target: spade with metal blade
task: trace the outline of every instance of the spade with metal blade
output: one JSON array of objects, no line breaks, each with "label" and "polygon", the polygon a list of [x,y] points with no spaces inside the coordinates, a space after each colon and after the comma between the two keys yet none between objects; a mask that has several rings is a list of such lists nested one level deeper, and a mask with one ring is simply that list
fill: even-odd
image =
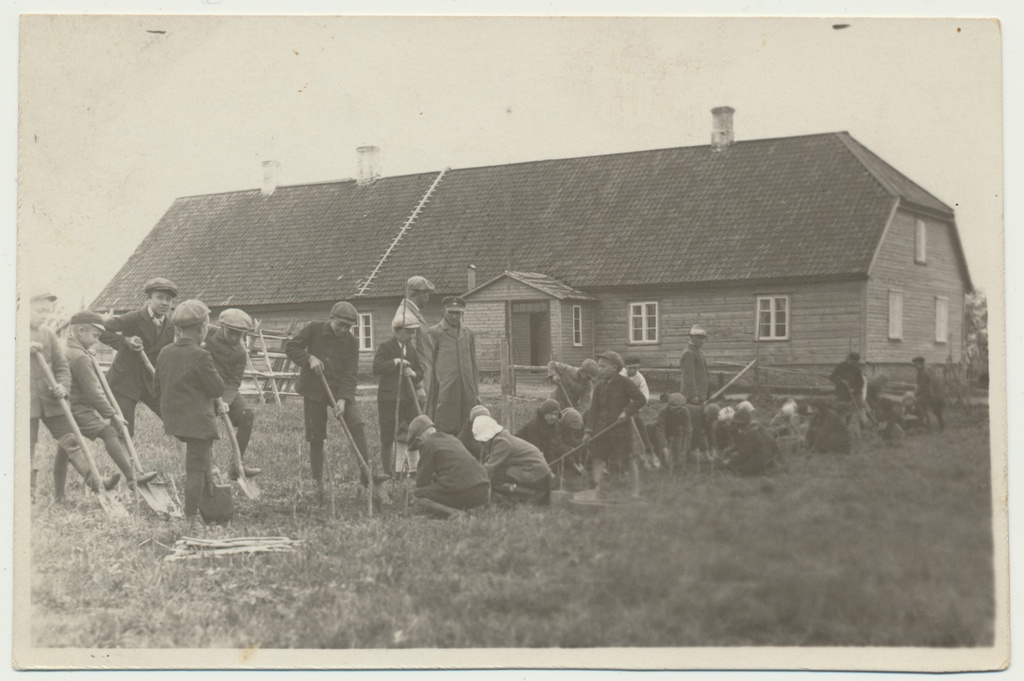
[{"label": "spade with metal blade", "polygon": [[[373,478],[372,470],[357,446],[353,437],[343,417],[338,411],[338,404],[332,392],[322,369],[316,371],[320,379],[331,407],[346,436],[348,442],[358,461],[359,465],[366,477],[368,486],[372,484]],[[372,517],[373,513],[373,493],[368,491],[367,495],[367,503],[368,517]]]},{"label": "spade with metal blade", "polygon": [[[128,512],[121,502],[106,490],[92,454],[72,414],[68,398],[66,396],[58,401],[79,446],[87,462],[90,476],[96,487],[96,496],[101,506],[108,517],[118,519],[128,517]],[[33,347],[32,352],[51,390],[56,390],[58,384],[46,360],[38,350]]]},{"label": "spade with metal blade", "polygon": [[217,401],[221,419],[225,426],[232,447],[234,468],[237,474],[237,480],[245,496],[251,500],[258,500],[262,494],[255,477],[247,477],[242,462],[241,452],[234,429],[227,412],[228,408],[222,399],[218,398]]},{"label": "spade with metal blade", "polygon": [[[165,484],[157,479],[146,483],[136,485],[140,495],[149,507],[158,514],[176,518],[183,517],[183,511],[175,498]],[[123,422],[124,418],[120,406],[116,400],[95,356],[92,356],[93,367],[98,377],[106,397],[116,412],[116,417]],[[145,473],[132,437],[127,428],[123,428],[121,434],[131,458],[135,471],[140,475]]]}]

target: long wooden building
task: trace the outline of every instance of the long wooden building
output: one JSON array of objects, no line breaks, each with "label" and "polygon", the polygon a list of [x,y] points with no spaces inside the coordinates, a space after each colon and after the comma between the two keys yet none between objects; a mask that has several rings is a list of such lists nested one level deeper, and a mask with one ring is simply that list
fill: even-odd
[{"label": "long wooden building", "polygon": [[362,148],[359,179],[277,187],[271,162],[263,189],[178,198],[92,305],[97,310],[126,310],[142,305],[141,284],[154,275],[176,280],[183,298],[198,297],[215,310],[240,306],[268,325],[324,318],[335,300],[351,300],[362,314],[357,332],[369,366],[374,347],[391,336],[390,323],[409,275],[425,275],[439,290],[425,313],[438,321],[442,295],[463,294],[470,303],[465,322],[477,331],[481,370],[497,370],[497,340],[510,329],[514,364],[540,365],[552,358],[574,363],[608,348],[638,356],[648,366],[676,366],[691,324],[702,323],[709,330],[708,357],[741,363],[756,356],[774,365],[831,365],[855,349],[870,363],[904,365],[916,354],[935,362],[961,358],[964,295],[972,288],[952,209],[844,132],[734,142],[731,108],[714,109],[711,145],[460,169],[378,178],[371,148]]}]

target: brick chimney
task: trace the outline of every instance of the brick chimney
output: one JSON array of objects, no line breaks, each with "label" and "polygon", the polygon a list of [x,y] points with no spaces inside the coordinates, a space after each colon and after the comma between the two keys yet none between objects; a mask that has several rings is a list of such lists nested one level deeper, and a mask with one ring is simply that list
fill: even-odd
[{"label": "brick chimney", "polygon": [[721,151],[730,145],[734,140],[733,115],[735,111],[732,107],[726,106],[721,106],[712,109],[713,121],[711,141],[711,148],[715,151]]},{"label": "brick chimney", "polygon": [[263,181],[261,189],[261,196],[267,196],[273,194],[280,182],[281,170],[281,166],[280,162],[272,160],[262,162],[263,174]]},{"label": "brick chimney", "polygon": [[380,177],[380,148],[376,146],[361,146],[357,148],[357,185],[364,186],[371,184]]},{"label": "brick chimney", "polygon": [[476,288],[476,266],[471,264],[467,267],[467,292],[472,290]]}]

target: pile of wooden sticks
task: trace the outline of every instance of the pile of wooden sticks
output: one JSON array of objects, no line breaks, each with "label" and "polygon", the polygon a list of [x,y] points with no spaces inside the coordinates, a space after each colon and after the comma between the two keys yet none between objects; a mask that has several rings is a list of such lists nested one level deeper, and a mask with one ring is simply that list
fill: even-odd
[{"label": "pile of wooden sticks", "polygon": [[164,557],[164,561],[175,561],[199,558],[206,556],[218,556],[244,554],[294,552],[302,540],[295,540],[284,537],[243,537],[223,539],[204,539],[183,537],[174,543],[174,552]]}]

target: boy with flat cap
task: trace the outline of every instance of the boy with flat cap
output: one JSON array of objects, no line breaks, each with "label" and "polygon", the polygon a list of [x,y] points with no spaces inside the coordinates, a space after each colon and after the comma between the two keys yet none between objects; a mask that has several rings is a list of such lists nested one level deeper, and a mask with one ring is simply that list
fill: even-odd
[{"label": "boy with flat cap", "polygon": [[156,364],[157,373],[154,387],[159,395],[165,433],[173,436],[186,444],[186,477],[184,507],[185,519],[191,527],[197,524],[200,500],[204,492],[212,495],[212,442],[219,438],[217,398],[223,396],[225,385],[214,364],[212,354],[199,345],[207,336],[209,321],[209,308],[199,300],[187,300],[178,306],[170,320],[178,331],[178,337],[161,351]]},{"label": "boy with flat cap", "polygon": [[433,344],[433,357],[430,370],[431,382],[429,387],[426,413],[432,416],[436,427],[443,432],[457,434],[466,420],[471,409],[478,404],[478,375],[475,352],[475,338],[473,332],[462,322],[467,302],[460,297],[450,296],[443,299],[444,316],[440,323],[430,328],[430,334]]},{"label": "boy with flat cap", "polygon": [[[70,334],[65,345],[65,351],[72,377],[70,403],[72,414],[83,437],[89,440],[102,439],[107,453],[124,476],[130,489],[135,489],[136,483],[143,484],[148,483],[156,477],[157,472],[147,472],[138,477],[120,438],[126,425],[118,416],[114,405],[109,401],[96,372],[91,350],[105,329],[102,318],[98,313],[87,310],[72,315],[70,322]],[[67,468],[69,461],[84,478],[88,478],[87,462],[72,459],[63,447],[59,444],[53,467],[55,501],[64,501]]]},{"label": "boy with flat cap", "polygon": [[[285,353],[291,361],[301,368],[295,390],[302,395],[306,438],[308,442],[312,477],[322,497],[323,486],[324,442],[326,438],[329,400],[318,373],[322,372],[338,406],[337,413],[345,422],[363,459],[369,464],[370,460],[363,421],[355,398],[356,394],[359,353],[358,341],[350,330],[358,321],[358,312],[352,304],[342,301],[333,305],[328,321],[311,321],[285,343]],[[361,484],[369,486],[365,471],[360,470]],[[390,477],[375,475],[374,484],[379,484]]]},{"label": "boy with flat cap", "polygon": [[167,315],[178,292],[176,285],[170,280],[157,277],[145,283],[146,304],[139,310],[106,318],[104,322],[105,330],[99,340],[116,351],[116,355],[107,375],[107,380],[125,418],[129,434],[134,436],[135,414],[138,402],[143,402],[160,418],[160,402],[153,388],[153,380],[139,353],[144,352],[153,366],[162,349],[174,342],[174,328]]},{"label": "boy with flat cap", "polygon": [[381,445],[382,470],[387,474],[395,473],[394,446],[397,427],[401,424],[409,424],[418,414],[416,393],[414,386],[422,380],[423,376],[417,351],[412,342],[420,327],[419,320],[410,312],[405,311],[400,307],[392,321],[393,337],[377,347],[373,364],[373,373],[379,377],[377,400]]},{"label": "boy with flat cap", "polygon": [[[40,354],[49,366],[58,384],[52,389],[34,356],[30,360],[30,476],[31,494],[34,501],[38,464],[34,455],[38,439],[38,428],[41,420],[78,471],[82,471],[87,484],[94,491],[98,489],[98,481],[92,480],[85,455],[82,451],[60,404],[59,400],[67,399],[70,394],[72,379],[69,365],[57,336],[47,324],[53,313],[53,306],[57,296],[47,292],[41,292],[30,296],[30,347],[32,351]],[[109,490],[115,487],[121,475],[117,474],[104,482],[104,487]]]},{"label": "boy with flat cap", "polygon": [[[251,317],[241,309],[231,308],[222,311],[218,318],[218,328],[208,330],[204,347],[211,354],[215,366],[225,385],[225,390],[222,399],[228,406],[228,418],[236,429],[236,439],[243,459],[255,424],[255,413],[239,390],[248,364],[248,353],[244,345],[246,336],[253,328]],[[239,472],[233,458],[229,468],[229,476],[233,481],[238,478]],[[252,477],[261,473],[260,469],[247,467],[243,464],[245,478]]]},{"label": "boy with flat cap", "polygon": [[423,512],[447,518],[459,516],[466,510],[486,505],[489,501],[490,483],[486,469],[470,454],[456,437],[436,430],[432,421],[425,415],[418,415],[410,424],[408,432],[409,449],[420,453],[417,469],[416,487],[413,493],[417,500],[417,507]]},{"label": "boy with flat cap", "polygon": [[[632,494],[634,498],[639,497],[639,473],[632,452],[632,430],[627,423],[647,403],[640,390],[629,378],[619,374],[624,364],[620,355],[612,350],[598,355],[598,381],[594,387],[591,406],[585,417],[585,429],[584,442],[591,444],[590,449],[593,460],[593,478],[596,492],[599,496],[606,465],[612,461],[627,463],[630,475]],[[611,426],[615,426],[609,431],[591,441],[594,435]]]}]

